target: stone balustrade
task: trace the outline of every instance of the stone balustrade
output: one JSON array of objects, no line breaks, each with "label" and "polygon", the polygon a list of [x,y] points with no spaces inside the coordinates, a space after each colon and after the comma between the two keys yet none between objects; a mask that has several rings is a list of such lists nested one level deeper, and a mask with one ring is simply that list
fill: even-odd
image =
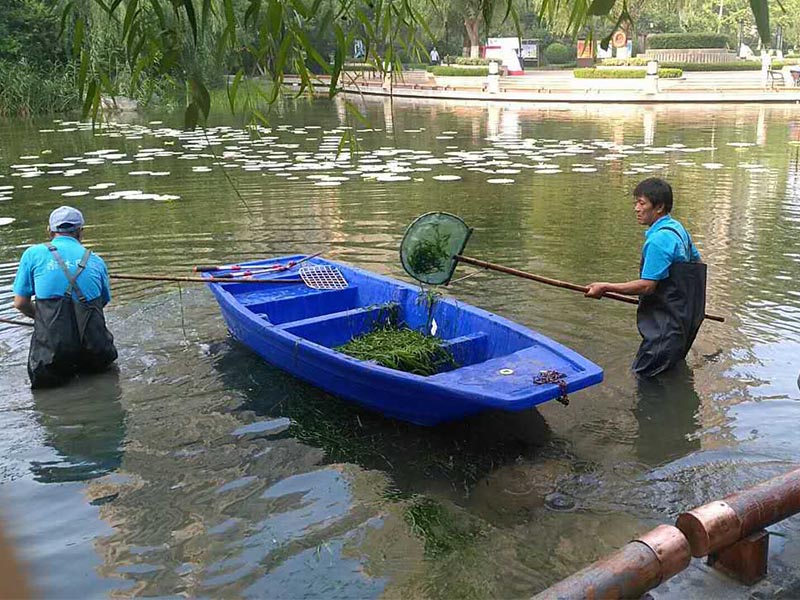
[{"label": "stone balustrade", "polygon": [[674,62],[695,63],[727,63],[736,61],[737,57],[735,53],[726,49],[648,49],[645,54],[646,58],[663,62],[676,63]]}]

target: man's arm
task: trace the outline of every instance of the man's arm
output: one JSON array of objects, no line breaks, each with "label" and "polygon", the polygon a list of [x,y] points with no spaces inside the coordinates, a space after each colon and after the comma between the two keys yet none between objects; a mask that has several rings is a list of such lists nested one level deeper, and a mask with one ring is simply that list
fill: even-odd
[{"label": "man's arm", "polygon": [[15,279],[12,287],[14,295],[13,303],[14,307],[25,315],[31,318],[35,317],[35,308],[32,298],[35,294],[34,281],[34,276],[31,259],[32,248],[28,248],[22,255]]},{"label": "man's arm", "polygon": [[638,279],[623,283],[596,282],[589,284],[589,288],[585,293],[586,298],[587,297],[600,299],[606,292],[611,292],[628,295],[646,295],[653,294],[657,288],[658,280]]},{"label": "man's arm", "polygon": [[35,318],[35,305],[30,296],[24,296],[15,294],[13,302],[14,307],[28,317]]}]

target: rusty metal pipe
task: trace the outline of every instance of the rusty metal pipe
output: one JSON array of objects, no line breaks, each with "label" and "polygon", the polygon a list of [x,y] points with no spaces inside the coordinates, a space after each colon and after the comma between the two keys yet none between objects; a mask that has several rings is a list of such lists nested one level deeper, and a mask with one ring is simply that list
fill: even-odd
[{"label": "rusty metal pipe", "polygon": [[685,537],[677,528],[667,525],[659,525],[610,556],[595,563],[533,597],[534,600],[601,599],[637,598],[687,567],[691,559],[689,545]]},{"label": "rusty metal pipe", "polygon": [[686,535],[694,557],[706,556],[730,545],[761,529],[800,512],[800,468],[764,482],[744,491],[738,492],[726,497],[721,501],[715,501],[679,515],[675,525]]}]

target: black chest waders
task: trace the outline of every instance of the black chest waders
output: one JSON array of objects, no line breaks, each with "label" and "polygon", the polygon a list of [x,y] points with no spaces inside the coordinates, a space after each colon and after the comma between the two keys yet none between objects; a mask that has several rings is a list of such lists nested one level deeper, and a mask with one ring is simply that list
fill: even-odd
[{"label": "black chest waders", "polygon": [[[707,265],[700,262],[692,262],[692,243],[690,237],[687,249],[689,262],[672,263],[667,278],[658,282],[655,293],[640,296],[637,314],[637,325],[642,341],[632,366],[634,373],[644,377],[653,377],[671,368],[686,356],[694,341],[704,318],[706,298]],[[684,244],[683,238],[676,229],[664,227],[679,237]]]},{"label": "black chest waders", "polygon": [[34,327],[28,361],[28,371],[32,388],[52,387],[64,384],[78,373],[98,372],[106,369],[118,357],[112,335],[107,329],[103,311],[102,297],[87,301],[76,280],[87,264],[92,251],[86,250],[74,275],[70,271],[55,247],[49,243],[48,248],[67,278],[69,285],[64,295],[56,298],[36,299]]}]

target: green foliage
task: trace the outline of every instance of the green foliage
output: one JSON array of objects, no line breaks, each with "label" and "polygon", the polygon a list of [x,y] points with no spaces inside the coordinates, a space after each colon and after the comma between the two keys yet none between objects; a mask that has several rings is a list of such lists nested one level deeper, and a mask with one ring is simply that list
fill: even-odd
[{"label": "green foliage", "polygon": [[559,42],[554,42],[547,46],[544,52],[544,56],[548,63],[557,65],[569,62],[572,57],[570,50],[567,46]]},{"label": "green foliage", "polygon": [[429,558],[441,558],[449,554],[462,551],[483,534],[477,524],[463,519],[458,519],[435,500],[416,495],[405,513],[405,520],[415,534],[424,540],[425,548],[425,555]]},{"label": "green foliage", "polygon": [[[278,100],[285,74],[297,74],[301,83],[298,94],[308,92],[314,85],[314,73],[330,74],[329,96],[337,93],[341,71],[356,39],[363,40],[366,50],[365,62],[382,71],[385,62],[397,71],[403,62],[424,62],[432,42],[445,54],[458,54],[465,32],[470,39],[488,34],[521,35],[552,41],[553,34],[590,35],[596,24],[605,36],[626,23],[674,32],[675,24],[688,31],[716,30],[734,40],[737,22],[744,19],[746,31],[756,24],[763,38],[768,32],[769,20],[782,26],[788,44],[800,44],[799,0],[783,0],[769,15],[765,0],[729,0],[720,14],[719,3],[706,0],[676,6],[608,0],[541,0],[526,6],[512,0],[451,0],[444,5],[418,0],[146,0],[4,0],[0,9],[0,58],[17,62],[21,57],[46,69],[72,61],[77,64],[76,86],[81,97],[84,114],[96,115],[101,94],[122,94],[159,102],[172,92],[186,107],[187,126],[207,118],[209,89],[224,83],[226,73],[236,74],[239,81],[255,76],[265,76],[276,83],[256,99],[258,106]],[[231,106],[236,105],[237,86],[230,86]],[[257,121],[266,118],[261,110],[250,113]]]},{"label": "green foliage", "polygon": [[55,64],[67,63],[68,56],[62,43],[58,40],[59,22],[59,15],[52,10],[52,3],[44,0],[2,0],[0,11],[0,60],[14,62],[25,60],[28,64],[49,70]]},{"label": "green foliage", "polygon": [[11,62],[0,60],[0,116],[16,116],[25,117],[38,114],[53,113],[62,113],[80,108],[80,100],[76,84],[76,70],[73,66],[44,68],[30,65],[25,62]]},{"label": "green foliage", "polygon": [[553,71],[554,70],[565,70],[572,69],[576,68],[577,64],[578,63],[574,60],[563,64],[557,65],[545,65],[532,69],[533,70]]},{"label": "green foliage", "polygon": [[694,49],[713,48],[715,49],[728,47],[728,36],[711,33],[666,33],[664,34],[656,34],[648,36],[647,41],[648,48],[653,49]]},{"label": "green foliage", "polygon": [[679,68],[675,68],[666,67],[662,68],[659,68],[657,72],[659,78],[667,79],[680,78],[683,76],[683,71]]},{"label": "green foliage", "polygon": [[458,56],[455,60],[455,65],[478,66],[483,66],[489,64],[489,59],[478,57],[474,58]]},{"label": "green foliage", "polygon": [[437,76],[469,76],[484,77],[488,76],[488,67],[448,66],[436,66],[431,69],[432,73]]},{"label": "green foliage", "polygon": [[[720,30],[720,26],[728,14],[737,13],[731,21],[735,24],[746,16],[757,28],[762,42],[767,48],[770,44],[769,22],[771,17],[774,22],[781,24],[786,32],[790,32],[787,41],[793,39],[791,32],[798,31],[798,0],[782,0],[773,4],[773,15],[768,11],[768,0],[729,0],[724,3],[724,11],[721,3],[713,0],[696,0],[692,2],[634,2],[611,0],[540,0],[538,15],[543,24],[557,27],[573,36],[588,35],[596,39],[600,38],[599,32],[605,32],[602,41],[605,45],[613,31],[622,28],[634,29],[640,32],[655,31],[674,31],[676,26],[689,31]],[[705,26],[702,30],[687,26],[693,13],[703,13]]]},{"label": "green foliage", "polygon": [[[608,69],[586,68],[574,69],[574,77],[581,79],[642,79],[646,77],[646,69]],[[683,73],[681,69],[673,68],[658,68],[658,76],[661,78],[678,78],[682,77]]]},{"label": "green foliage", "polygon": [[[421,58],[426,54],[422,36],[430,35],[427,24],[419,19],[415,3],[384,0],[311,0],[124,0],[74,0],[65,4],[62,14],[66,32],[75,31],[70,40],[75,58],[81,63],[78,80],[85,113],[95,115],[101,93],[113,93],[125,81],[124,87],[130,94],[150,78],[167,78],[176,81],[175,89],[185,89],[185,123],[189,128],[207,120],[210,106],[209,88],[222,84],[224,71],[235,73],[237,83],[252,76],[265,76],[276,84],[246,103],[248,108],[278,100],[285,74],[296,74],[300,80],[300,95],[314,88],[314,74],[329,74],[328,95],[334,96],[339,88],[339,78],[356,39],[364,41],[366,53],[363,61],[379,71],[385,67],[399,69],[401,59]],[[229,85],[230,106],[237,106],[238,85]],[[266,120],[264,111],[245,109],[257,120]],[[95,42],[103,39],[100,52]],[[105,53],[107,47],[118,53]]]},{"label": "green foliage", "polygon": [[626,59],[610,58],[601,60],[599,64],[603,66],[646,66],[649,60],[650,59],[645,58],[635,57]]},{"label": "green foliage", "polygon": [[[733,62],[715,63],[660,62],[658,67],[663,68],[679,69],[683,71],[708,72],[713,71],[756,71],[761,70],[762,66],[760,61],[737,61]],[[605,67],[608,66],[646,66],[649,59],[635,58],[629,59],[604,59],[600,64]],[[784,66],[790,65],[800,64],[800,59],[787,58],[783,60],[774,60],[772,64],[772,69],[780,69]]]},{"label": "green foliage", "polygon": [[443,271],[448,267],[452,258],[448,250],[451,237],[450,233],[443,233],[436,226],[433,230],[434,235],[429,237],[416,239],[414,244],[408,252],[407,259],[408,266],[415,277],[429,275]]},{"label": "green foliage", "polygon": [[668,62],[660,63],[660,66],[668,68],[678,68],[687,71],[744,71],[761,70],[761,65],[760,61],[736,61],[738,62],[718,63],[698,63]]},{"label": "green foliage", "polygon": [[355,338],[335,350],[361,360],[377,362],[381,366],[423,376],[431,376],[444,369],[456,366],[451,353],[443,347],[441,339],[401,326],[387,324]]},{"label": "green foliage", "polygon": [[371,64],[359,63],[348,63],[344,65],[341,70],[351,72],[362,72],[367,71],[371,72],[376,70],[375,66]]}]

